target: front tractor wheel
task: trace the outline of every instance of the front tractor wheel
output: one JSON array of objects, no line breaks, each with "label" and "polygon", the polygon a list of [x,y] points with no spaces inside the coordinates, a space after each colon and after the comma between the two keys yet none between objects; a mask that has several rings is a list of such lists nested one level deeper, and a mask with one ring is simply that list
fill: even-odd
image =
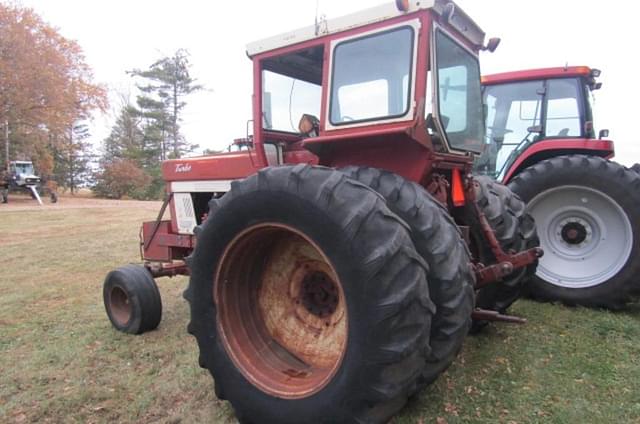
[{"label": "front tractor wheel", "polygon": [[519,174],[509,185],[516,192],[525,200],[538,225],[541,243],[545,253],[529,288],[532,296],[541,300],[561,301],[567,304],[618,309],[631,299],[630,294],[640,287],[637,276],[640,271],[640,175],[617,164],[598,157],[573,155],[558,157],[540,162]]},{"label": "front tractor wheel", "polygon": [[387,209],[383,199],[370,189],[332,169],[302,166],[267,168],[255,175],[233,184],[231,190],[221,198],[211,202],[209,218],[198,231],[197,246],[191,258],[191,279],[185,295],[191,306],[191,320],[188,329],[197,339],[200,350],[200,364],[214,376],[217,397],[231,401],[240,422],[285,423],[315,422],[332,423],[357,422],[386,422],[414,392],[429,350],[429,330],[434,307],[429,298],[425,265],[414,249],[406,225]]},{"label": "front tractor wheel", "polygon": [[106,277],[103,287],[103,299],[107,314],[113,326],[119,331],[132,334],[140,334],[155,329],[161,321],[162,307],[160,293],[154,279],[145,267],[138,265],[126,265],[110,272]]}]

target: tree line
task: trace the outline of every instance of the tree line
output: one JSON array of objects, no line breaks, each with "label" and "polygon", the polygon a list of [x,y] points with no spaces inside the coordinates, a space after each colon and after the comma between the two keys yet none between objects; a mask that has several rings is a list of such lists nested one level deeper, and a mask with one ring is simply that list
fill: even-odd
[{"label": "tree line", "polygon": [[88,122],[94,112],[105,112],[108,106],[108,92],[104,86],[94,82],[93,74],[77,42],[65,38],[54,28],[42,20],[32,9],[0,4],[0,116],[1,138],[8,135],[9,155],[1,148],[0,158],[3,169],[7,160],[33,160],[38,172],[53,183],[72,192],[83,186],[90,186],[98,196],[117,198],[125,196],[141,199],[159,198],[164,190],[159,163],[165,159],[181,157],[199,147],[185,139],[181,132],[181,119],[188,95],[203,88],[190,76],[189,53],[181,48],[170,56],[161,58],[150,65],[148,69],[132,69],[128,73],[135,83],[138,93],[134,102],[125,101],[119,111],[110,133],[100,146],[93,146],[88,140],[90,136]]}]

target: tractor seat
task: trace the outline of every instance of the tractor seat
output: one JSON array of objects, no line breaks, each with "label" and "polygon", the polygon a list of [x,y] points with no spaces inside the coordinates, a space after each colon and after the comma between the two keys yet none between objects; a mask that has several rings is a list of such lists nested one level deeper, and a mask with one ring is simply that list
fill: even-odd
[{"label": "tractor seat", "polygon": [[313,115],[307,114],[303,114],[299,122],[298,128],[303,138],[313,137],[317,137],[319,134],[319,126],[320,122],[318,118]]}]

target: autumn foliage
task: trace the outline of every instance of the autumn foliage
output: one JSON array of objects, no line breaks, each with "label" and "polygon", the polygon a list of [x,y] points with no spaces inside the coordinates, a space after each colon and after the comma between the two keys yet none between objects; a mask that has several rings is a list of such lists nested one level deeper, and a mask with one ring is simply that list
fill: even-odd
[{"label": "autumn foliage", "polygon": [[104,166],[98,183],[93,189],[98,196],[119,199],[125,196],[140,199],[146,198],[146,190],[150,183],[152,178],[139,167],[133,160],[127,159],[121,159],[105,165]]},{"label": "autumn foliage", "polygon": [[105,88],[93,83],[92,69],[86,64],[82,50],[75,41],[64,38],[52,27],[46,23],[31,9],[0,4],[0,126],[9,125],[12,158],[33,158],[42,174],[51,174],[54,167],[54,152],[76,154],[72,151],[78,148],[71,135],[75,123],[88,117],[93,109],[106,109],[107,101]]}]

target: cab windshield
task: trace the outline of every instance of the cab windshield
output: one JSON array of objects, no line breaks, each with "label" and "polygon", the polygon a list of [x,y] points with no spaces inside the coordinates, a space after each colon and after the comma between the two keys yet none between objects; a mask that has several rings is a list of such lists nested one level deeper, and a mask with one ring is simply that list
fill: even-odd
[{"label": "cab windshield", "polygon": [[13,173],[21,175],[33,175],[34,173],[34,169],[32,164],[30,163],[15,163],[17,164],[12,164],[12,167]]},{"label": "cab windshield", "polygon": [[532,144],[542,139],[583,137],[582,114],[580,107],[580,87],[577,80],[570,78],[543,81],[539,80],[489,85],[484,88],[483,98],[487,109],[486,124],[487,132],[483,152],[476,160],[474,167],[476,172],[497,178],[501,178],[522,152]]},{"label": "cab windshield", "polygon": [[478,59],[455,41],[441,31],[436,31],[436,37],[437,90],[437,100],[439,119],[450,147],[455,150],[478,152],[482,150],[484,131],[483,109],[481,95],[480,75]]}]

